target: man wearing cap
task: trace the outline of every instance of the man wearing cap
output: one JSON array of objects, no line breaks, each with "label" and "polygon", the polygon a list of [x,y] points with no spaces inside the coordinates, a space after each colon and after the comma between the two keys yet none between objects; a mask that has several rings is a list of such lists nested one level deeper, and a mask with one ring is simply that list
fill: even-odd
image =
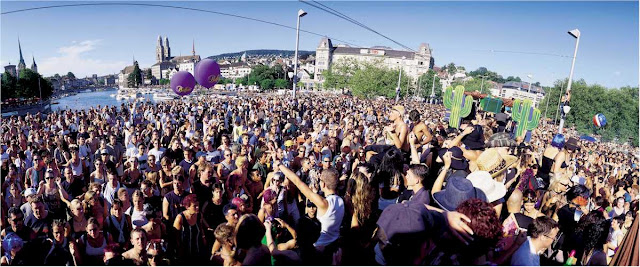
[{"label": "man wearing cap", "polygon": [[29,216],[33,213],[30,203],[37,197],[36,192],[38,191],[34,188],[28,188],[23,192],[23,196],[26,198],[27,202],[22,205],[21,205],[20,209],[24,215],[24,219],[25,218]]}]

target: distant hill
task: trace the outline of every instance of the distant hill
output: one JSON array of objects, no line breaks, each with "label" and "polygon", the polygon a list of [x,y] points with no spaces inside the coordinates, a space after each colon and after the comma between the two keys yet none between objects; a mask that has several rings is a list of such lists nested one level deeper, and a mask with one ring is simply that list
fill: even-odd
[{"label": "distant hill", "polygon": [[[243,56],[241,55],[246,52],[248,56],[259,56],[278,55],[287,57],[295,55],[295,51],[291,50],[284,50],[262,49],[257,50],[248,50],[239,52],[231,53],[227,53],[211,56],[208,57],[208,58],[216,60],[224,58],[230,58]],[[304,58],[305,57],[312,54],[315,54],[315,51],[307,51],[299,50],[299,56]]]}]

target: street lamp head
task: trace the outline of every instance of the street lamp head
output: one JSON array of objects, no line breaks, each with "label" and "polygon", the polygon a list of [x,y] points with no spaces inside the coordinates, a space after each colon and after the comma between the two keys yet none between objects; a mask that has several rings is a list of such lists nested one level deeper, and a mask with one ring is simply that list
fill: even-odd
[{"label": "street lamp head", "polygon": [[293,78],[294,74],[294,72],[288,72],[288,76],[290,79]]},{"label": "street lamp head", "polygon": [[571,108],[570,106],[567,105],[563,106],[563,108],[564,114],[568,114]]},{"label": "street lamp head", "polygon": [[532,79],[533,76],[530,74],[526,76],[529,78]]},{"label": "street lamp head", "polygon": [[300,9],[298,12],[298,16],[301,17],[305,17],[303,16],[307,15],[307,11],[306,13],[304,10]]},{"label": "street lamp head", "polygon": [[580,36],[580,31],[577,29],[572,30],[568,31],[569,34],[575,38],[579,38]]}]

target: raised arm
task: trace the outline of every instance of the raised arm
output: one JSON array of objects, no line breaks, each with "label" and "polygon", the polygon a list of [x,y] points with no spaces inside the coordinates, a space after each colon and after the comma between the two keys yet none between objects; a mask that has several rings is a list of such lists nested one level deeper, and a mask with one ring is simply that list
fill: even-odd
[{"label": "raised arm", "polygon": [[453,139],[450,145],[450,147],[457,146],[461,143],[462,139],[467,135],[471,134],[474,130],[474,129],[473,125],[468,125],[460,134]]},{"label": "raised arm", "polygon": [[446,152],[443,156],[444,165],[432,188],[432,194],[441,191],[443,182],[450,167],[451,161],[451,152]]},{"label": "raised arm", "polygon": [[420,157],[418,153],[417,149],[415,145],[416,143],[416,139],[417,139],[414,133],[412,132],[410,132],[408,137],[410,145],[411,151],[411,164],[420,164]]},{"label": "raised arm", "polygon": [[328,207],[328,203],[326,199],[319,195],[315,193],[292,171],[283,165],[278,163],[280,171],[282,171],[286,178],[290,180],[300,191],[303,195],[314,203],[318,208],[319,212],[321,211],[322,215],[326,211]]}]

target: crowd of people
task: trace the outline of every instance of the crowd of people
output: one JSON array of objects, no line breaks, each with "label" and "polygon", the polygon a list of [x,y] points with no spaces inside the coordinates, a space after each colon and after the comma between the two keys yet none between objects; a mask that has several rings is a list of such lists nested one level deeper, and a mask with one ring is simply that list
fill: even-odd
[{"label": "crowd of people", "polygon": [[514,137],[516,123],[510,119],[509,107],[496,114],[475,108],[469,116],[461,119],[459,129],[449,128],[449,116],[444,106],[411,101],[371,101],[343,95],[307,94],[294,98],[269,94],[255,94],[148,103],[129,103],[86,110],[65,110],[3,119],[0,132],[2,215],[1,221],[2,265],[463,265],[607,265],[631,229],[638,212],[638,149],[627,145],[579,140],[573,128],[559,135],[556,126],[544,122],[525,137]]}]

